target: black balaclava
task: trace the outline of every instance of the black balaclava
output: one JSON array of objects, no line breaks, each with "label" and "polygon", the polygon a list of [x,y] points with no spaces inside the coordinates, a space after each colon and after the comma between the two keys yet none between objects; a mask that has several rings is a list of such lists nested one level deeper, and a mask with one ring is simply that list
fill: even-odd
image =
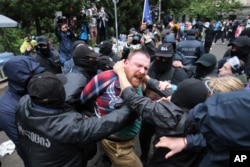
[{"label": "black balaclava", "polygon": [[97,61],[91,61],[90,62],[89,57],[85,56],[80,56],[82,57],[73,57],[74,63],[76,66],[84,68],[85,71],[91,76],[96,75],[97,71],[97,67],[98,63]]},{"label": "black balaclava", "polygon": [[38,48],[38,51],[43,55],[41,56],[48,57],[50,56],[50,47],[51,46],[47,45],[47,48]]},{"label": "black balaclava", "polygon": [[190,109],[192,108],[199,103],[201,103],[205,101],[207,97],[208,93],[208,91],[204,83],[201,81],[197,79],[191,78],[184,80],[178,84],[177,89],[173,94],[171,98],[171,100],[172,102],[180,107],[187,108],[185,109]]},{"label": "black balaclava", "polygon": [[232,56],[236,56],[240,59],[243,59],[247,57],[248,56],[250,52],[250,48],[248,47],[242,47],[240,48],[235,51],[231,50],[231,56],[234,57]]},{"label": "black balaclava", "polygon": [[104,55],[108,55],[112,52],[112,48],[103,47],[105,48],[100,48],[99,53],[103,54]]},{"label": "black balaclava", "polygon": [[174,57],[168,57],[170,58],[165,58],[168,60],[164,62],[160,60],[155,59],[154,62],[154,66],[155,72],[162,74],[170,70],[172,66],[173,58]]},{"label": "black balaclava", "polygon": [[170,57],[166,59],[168,60],[164,62],[160,60],[154,59],[153,66],[152,64],[153,71],[152,76],[151,75],[150,73],[149,75],[154,78],[156,79],[160,79],[161,76],[165,73],[171,70],[173,59],[173,57]]},{"label": "black balaclava", "polygon": [[195,75],[194,77],[197,79],[201,79],[205,77],[214,70],[215,66],[206,67],[201,64],[197,64],[196,66]]},{"label": "black balaclava", "polygon": [[239,53],[238,57],[240,58],[238,59],[245,58],[250,54],[250,48],[248,47],[243,47],[239,49],[238,53]]}]

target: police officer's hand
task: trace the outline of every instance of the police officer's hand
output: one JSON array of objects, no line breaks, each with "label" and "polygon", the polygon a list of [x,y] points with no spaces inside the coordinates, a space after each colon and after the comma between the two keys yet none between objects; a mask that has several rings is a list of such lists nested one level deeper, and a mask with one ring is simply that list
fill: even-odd
[{"label": "police officer's hand", "polygon": [[174,61],[173,61],[172,65],[177,68],[183,68],[183,65],[181,61],[176,60]]},{"label": "police officer's hand", "polygon": [[160,90],[163,90],[168,89],[172,87],[171,83],[170,83],[167,81],[159,81],[159,85],[158,85]]},{"label": "police officer's hand", "polygon": [[165,156],[166,159],[176,154],[177,153],[181,152],[182,150],[186,148],[187,144],[186,138],[184,137],[161,137],[159,142],[154,146],[157,148],[162,147],[167,148],[171,149],[170,150]]}]

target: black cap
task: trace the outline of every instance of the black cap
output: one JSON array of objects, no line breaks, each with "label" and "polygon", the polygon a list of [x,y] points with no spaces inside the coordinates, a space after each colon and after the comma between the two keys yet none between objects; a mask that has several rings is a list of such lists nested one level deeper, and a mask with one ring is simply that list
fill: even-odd
[{"label": "black cap", "polygon": [[102,55],[94,51],[94,49],[90,46],[86,44],[82,44],[84,45],[79,45],[74,49],[73,53],[73,57],[87,57],[85,56],[90,57],[98,57]]},{"label": "black cap", "polygon": [[107,56],[102,56],[98,58],[98,66],[103,70],[113,69],[113,67],[115,63],[111,57]]},{"label": "black cap", "polygon": [[54,74],[50,72],[46,72],[36,75],[34,75],[29,82],[28,87],[27,86],[28,93],[34,103],[44,106],[55,107],[59,107],[64,106],[65,102],[65,96],[66,98],[64,87],[64,85],[67,81],[66,77],[62,74]]},{"label": "black cap", "polygon": [[212,54],[204,54],[194,63],[196,64],[200,64],[206,67],[211,67],[216,65],[217,61],[216,56]]},{"label": "black cap", "polygon": [[49,42],[48,37],[44,36],[39,36],[37,39],[37,44],[40,45],[40,44],[47,45]]},{"label": "black cap", "polygon": [[84,41],[80,40],[77,40],[72,43],[72,48],[73,50],[78,46],[86,44]]},{"label": "black cap", "polygon": [[160,45],[159,45],[157,49],[156,50],[155,56],[166,57],[172,57],[174,54],[173,44],[171,43],[164,43]]},{"label": "black cap", "polygon": [[99,44],[96,46],[99,47],[101,50],[103,48],[112,49],[113,46],[112,41],[106,40],[108,41],[103,41]]},{"label": "black cap", "polygon": [[232,42],[227,45],[229,46],[234,45],[238,47],[243,47],[247,46],[250,47],[250,38],[247,36],[240,36]]},{"label": "black cap", "polygon": [[208,95],[208,90],[203,82],[200,80],[192,78],[188,79],[186,79],[181,82],[177,85],[177,89],[173,94],[171,98],[171,101],[175,104],[180,107],[183,107],[189,109],[193,108],[196,105],[205,101]]}]

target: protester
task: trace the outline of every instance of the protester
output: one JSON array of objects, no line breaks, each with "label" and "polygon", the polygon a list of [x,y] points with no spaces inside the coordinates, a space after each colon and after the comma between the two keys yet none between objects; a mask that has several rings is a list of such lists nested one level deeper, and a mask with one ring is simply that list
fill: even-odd
[{"label": "protester", "polygon": [[[110,70],[101,73],[95,76],[85,87],[81,94],[81,98],[82,102],[86,103],[90,100],[95,100],[96,105],[95,112],[99,118],[110,113],[115,112],[114,110],[116,106],[122,104],[123,100],[120,96],[120,88],[119,84],[118,77],[112,70]],[[140,129],[141,123],[140,119],[135,117],[133,123],[129,124],[122,130],[102,140],[100,144],[101,144],[102,148],[111,161],[113,166],[117,167],[121,166],[126,167],[136,166],[137,167],[142,167],[142,163],[134,151],[135,144],[135,136],[139,133]],[[149,67],[150,61],[150,57],[148,53],[142,50],[135,50],[130,52],[128,57],[125,61],[125,65],[126,77],[133,86],[142,95],[141,87],[143,83],[143,78],[147,73]]]},{"label": "protester", "polygon": [[20,146],[17,129],[16,123],[15,110],[21,97],[27,93],[27,89],[26,89],[29,79],[35,74],[41,73],[41,72],[45,70],[41,67],[39,65],[32,57],[28,56],[15,56],[13,57],[7,61],[3,68],[3,71],[8,78],[8,85],[7,89],[3,94],[0,99],[0,129],[4,131],[8,137],[9,139],[13,141],[16,147],[18,153],[20,157],[23,157],[19,150]]},{"label": "protester", "polygon": [[245,29],[241,32],[240,36],[246,36],[250,37],[250,27]]},{"label": "protester", "polygon": [[108,56],[102,56],[98,58],[98,73],[109,70],[112,70],[115,63],[113,60],[113,59]]},{"label": "protester", "polygon": [[20,47],[20,51],[22,55],[24,55],[28,56],[34,53],[35,52],[35,48],[37,44],[36,40],[32,39],[32,37],[30,36],[26,36],[28,37],[25,37],[23,42],[21,46]]},{"label": "protester", "polygon": [[245,63],[244,73],[249,77],[250,75],[250,38],[247,36],[239,36],[237,39],[232,42],[229,43],[228,46],[231,46],[225,53],[223,57],[223,58],[218,61],[218,68],[221,68],[228,58],[235,56],[236,56]]},{"label": "protester", "polygon": [[235,75],[239,75],[243,73],[244,67],[244,63],[241,59],[240,61],[237,56],[233,56],[235,57],[232,57],[228,59],[227,60],[219,70],[219,76]]},{"label": "protester", "polygon": [[162,40],[161,34],[159,29],[158,28],[156,24],[153,24],[152,32],[154,35],[155,46],[157,47],[161,44]]},{"label": "protester", "polygon": [[240,22],[237,27],[234,34],[235,39],[237,39],[245,28],[246,28],[246,23],[244,22]]},{"label": "protester", "polygon": [[183,68],[176,68],[172,66],[172,64],[175,52],[174,51],[173,45],[170,43],[162,43],[157,49],[156,47],[155,57],[153,61],[150,66],[148,75],[153,78],[159,80],[166,80],[171,81],[171,83],[176,85],[183,80],[188,78],[188,76],[186,72]]},{"label": "protester", "polygon": [[[124,62],[117,62],[114,67],[115,72],[118,74],[122,93],[121,97],[123,97],[127,105],[141,116],[143,120],[148,122],[155,126],[155,138],[154,143],[158,142],[159,138],[165,135],[168,136],[181,136],[189,134],[198,133],[197,129],[193,129],[192,123],[188,118],[188,109],[192,108],[199,103],[205,101],[208,95],[208,91],[205,85],[202,81],[195,79],[187,79],[183,81],[178,84],[178,88],[173,94],[170,101],[153,101],[147,97],[139,96],[134,89],[133,89],[125,76],[124,67]],[[155,166],[159,167],[172,166],[197,166],[199,162],[204,154],[204,150],[188,151],[184,150],[180,153],[171,158],[165,159],[165,154],[169,152],[169,149],[154,149],[154,152],[148,166]]]},{"label": "protester", "polygon": [[151,37],[151,32],[148,31],[142,34],[136,31],[130,31],[130,34],[128,34],[128,38],[127,43],[123,48],[122,55],[122,59],[127,59],[128,55],[129,55],[130,51],[138,49],[141,49],[146,51],[150,54],[151,60],[151,62],[154,58],[155,50],[155,46],[154,42]]},{"label": "protester", "polygon": [[98,58],[102,55],[100,54],[95,52],[93,48],[86,44],[79,43],[75,48],[73,52],[73,57],[74,65],[72,69],[66,75],[67,80],[68,78],[68,82],[64,85],[66,93],[66,103],[74,107],[77,111],[81,112],[90,111],[90,107],[86,105],[82,106],[82,104],[80,101],[80,95],[82,90],[89,81],[97,74],[98,70]]},{"label": "protester", "polygon": [[98,24],[98,30],[99,40],[102,41],[107,40],[108,34],[108,25],[109,17],[103,6],[101,6],[100,11],[99,10],[97,18]]},{"label": "protester", "polygon": [[189,67],[187,70],[188,72],[189,77],[191,77],[202,80],[203,79],[206,77],[217,76],[217,60],[215,55],[211,54],[203,54],[195,63],[196,66]]},{"label": "protester", "polygon": [[[174,55],[174,51],[173,46],[171,43],[164,43],[160,45],[159,45],[157,49],[156,48],[155,58],[151,64],[149,70],[148,75],[152,78],[156,79],[160,81],[168,81],[175,85],[177,85],[183,80],[188,78],[188,76],[186,72],[183,68],[176,68],[172,66],[173,59]],[[146,121],[142,120],[142,124],[140,133],[139,137],[141,152],[141,160],[144,164],[147,163],[149,150],[150,149],[151,139],[154,134],[154,126],[153,126]],[[144,94],[154,100],[158,100],[160,96],[152,90],[146,89]]]},{"label": "protester", "polygon": [[[222,93],[220,92],[239,92],[236,90],[242,90],[244,87],[240,80],[235,77],[229,76],[221,77],[211,78],[205,82],[206,87],[208,88],[210,97],[202,104],[200,104],[190,111],[190,115],[192,119],[200,125],[199,128],[203,127],[202,123],[205,118],[206,120],[206,115],[211,115],[207,112],[213,112],[213,117],[208,119],[212,119],[208,122],[207,128],[208,126],[207,132],[218,135],[211,135],[211,137],[209,142],[217,141],[210,145],[207,140],[206,141],[207,137],[202,133],[194,135],[190,135],[190,134],[185,137],[161,137],[159,141],[155,146],[158,148],[165,147],[171,150],[165,156],[167,159],[183,150],[190,150],[202,148],[208,146],[208,153],[202,161],[207,160],[211,157],[211,160],[215,158],[218,159],[225,156],[224,152],[219,151],[221,153],[210,157],[213,153],[209,153],[212,147],[212,150],[223,147],[223,142],[226,146],[225,138],[221,138],[221,134],[221,133],[234,134],[225,129],[229,124],[226,123],[225,126],[221,124],[221,120],[215,119],[220,117],[222,115],[228,115],[223,119],[231,119],[230,114],[232,111],[241,115],[236,108],[243,108],[239,105],[240,99],[240,95],[238,94],[235,100],[233,95]],[[200,167],[207,166],[228,166],[228,164],[212,164],[211,165],[212,161],[207,161],[199,165]],[[225,150],[236,147],[231,147],[232,142],[229,142],[230,144],[222,149],[221,150]],[[234,143],[238,141],[237,139],[233,139],[231,134],[228,139]],[[242,131],[236,130],[240,135]],[[203,110],[198,106],[204,106]],[[220,98],[217,96],[222,96],[225,98]],[[212,106],[207,106],[208,102]],[[217,138],[210,141],[213,137]],[[204,119],[200,119],[202,115]],[[235,117],[231,118],[235,121]],[[237,123],[240,119],[236,119]],[[229,121],[231,126],[232,121]],[[200,108],[198,112],[197,108]],[[196,117],[194,113],[198,115]],[[198,123],[197,121],[203,121]],[[238,136],[237,134],[232,136]],[[228,128],[231,129],[236,129],[234,128]],[[219,141],[224,140],[224,142]],[[218,151],[217,149],[214,153]],[[218,139],[217,136],[220,136]],[[220,126],[224,126],[223,128]],[[213,101],[211,104],[210,102]]]},{"label": "protester", "polygon": [[206,22],[204,26],[205,29],[204,34],[205,32],[204,36],[205,34],[204,49],[204,53],[209,53],[213,42],[215,33],[214,28],[214,27],[213,23],[207,22]]},{"label": "protester", "polygon": [[81,27],[80,33],[79,36],[79,40],[81,40],[87,43],[88,41],[89,35],[88,37],[89,32],[88,27],[88,20],[89,22],[88,18],[89,18],[87,15],[87,9],[86,5],[83,5],[80,11],[80,15],[79,13],[77,20],[79,25],[79,27]]},{"label": "protester", "polygon": [[49,72],[45,72],[31,78],[27,88],[28,94],[21,99],[17,108],[17,112],[16,114],[18,130],[20,135],[20,147],[25,165],[30,167],[41,166],[86,166],[88,160],[93,157],[88,157],[89,151],[87,147],[97,141],[124,127],[125,124],[129,122],[130,118],[133,114],[123,107],[108,115],[101,118],[94,117],[88,118],[84,118],[83,115],[77,112],[73,109],[65,105],[65,93],[63,83],[67,82],[66,78],[59,74],[59,76]]},{"label": "protester", "polygon": [[226,23],[224,22],[220,22],[219,20],[219,26],[217,30],[215,35],[214,36],[214,40],[213,44],[217,44],[215,43],[219,40],[217,39],[221,39],[221,43],[224,44],[224,40],[226,31]]},{"label": "protester", "polygon": [[62,68],[59,61],[59,56],[58,52],[56,52],[54,48],[50,45],[49,40],[47,36],[39,36],[37,39],[37,51],[34,55],[35,60],[40,63],[40,66],[44,67],[46,72],[47,71],[54,73],[60,73],[62,72]]},{"label": "protester", "polygon": [[243,89],[244,87],[243,83],[236,77],[232,76],[221,76],[223,77],[219,77],[207,79],[205,80],[205,84],[207,87],[209,91],[210,95],[217,93],[224,92],[229,92],[237,90]]},{"label": "protester", "polygon": [[88,27],[89,31],[90,38],[93,42],[95,45],[97,41],[97,33],[98,35],[97,26],[97,22],[98,12],[95,4],[93,3],[91,3],[91,6],[88,10],[87,8],[86,15],[88,17],[89,17]]},{"label": "protester", "polygon": [[72,43],[72,48],[71,46],[70,52],[71,56],[70,56],[71,58],[65,61],[63,66],[62,73],[66,74],[71,71],[74,66],[73,55],[73,53],[76,47],[82,45],[87,44],[82,40],[77,40]]},{"label": "protester", "polygon": [[[201,104],[194,108],[191,112],[191,117],[199,123],[199,127],[200,131],[204,136],[206,140],[208,148],[208,153],[201,162],[200,167],[221,166],[230,166],[230,154],[234,151],[244,152],[244,151],[248,152],[250,143],[249,144],[250,137],[248,132],[250,130],[248,125],[249,121],[247,118],[249,118],[249,102],[250,92],[243,89],[238,91],[234,91],[227,93],[216,93],[203,104]],[[221,124],[222,120],[225,123]]]},{"label": "protester", "polygon": [[56,37],[57,36],[59,43],[59,49],[58,47],[59,53],[59,59],[62,66],[64,65],[65,61],[71,59],[71,52],[72,44],[76,35],[69,27],[68,24],[59,24],[57,28],[56,26],[55,33]]},{"label": "protester", "polygon": [[100,50],[99,49],[99,53],[103,54],[102,55],[110,57],[114,62],[116,62],[122,59],[118,56],[118,55],[114,53],[112,49],[113,47],[112,41],[106,40],[104,41],[103,41],[99,44],[97,46]]}]

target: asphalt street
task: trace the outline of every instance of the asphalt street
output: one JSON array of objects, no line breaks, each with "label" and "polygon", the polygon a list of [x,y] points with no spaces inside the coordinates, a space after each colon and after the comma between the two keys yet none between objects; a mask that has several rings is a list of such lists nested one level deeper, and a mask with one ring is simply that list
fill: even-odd
[{"label": "asphalt street", "polygon": [[[2,163],[2,167],[24,167],[22,161],[17,154],[16,151],[13,154],[4,156],[5,157],[1,158]],[[212,45],[212,49],[211,49],[210,53],[214,54],[217,58],[218,59],[220,59],[224,54],[228,47],[227,48],[227,43],[226,41],[223,45],[219,39],[215,45]],[[97,156],[93,157],[95,158],[89,162],[87,167],[93,167],[95,166],[95,162],[99,161],[98,160],[99,153],[98,152]],[[5,141],[9,140],[7,136],[6,136],[4,132],[0,131],[0,144]],[[0,83],[0,95],[3,92],[7,85],[7,84],[5,81],[4,83]],[[136,146],[135,150],[138,155],[140,155],[139,143],[138,145],[137,143],[137,148]],[[99,164],[98,167],[100,167],[103,165]]]}]

